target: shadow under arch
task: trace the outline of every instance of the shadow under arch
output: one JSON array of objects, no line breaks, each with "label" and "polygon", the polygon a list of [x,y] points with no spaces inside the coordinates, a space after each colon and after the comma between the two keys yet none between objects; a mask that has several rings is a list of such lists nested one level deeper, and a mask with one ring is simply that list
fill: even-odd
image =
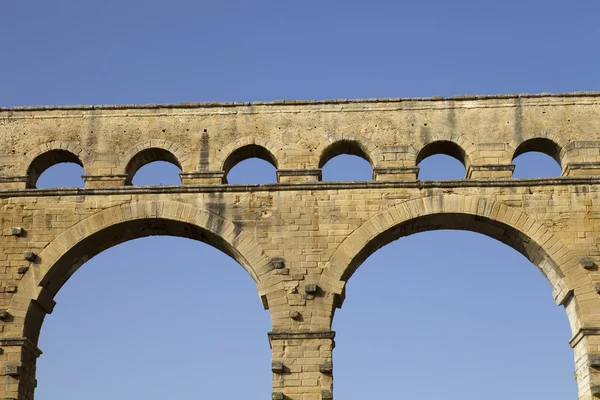
[{"label": "shadow under arch", "polygon": [[254,143],[250,143],[237,148],[227,155],[223,161],[222,170],[224,173],[224,183],[227,183],[227,176],[231,170],[231,169],[244,160],[252,158],[257,158],[265,161],[271,164],[276,170],[278,167],[278,161],[272,152],[264,146]]},{"label": "shadow under arch", "polygon": [[125,185],[132,185],[133,178],[139,169],[152,162],[161,161],[169,162],[182,170],[182,165],[174,153],[173,153],[168,150],[158,147],[150,147],[139,151],[130,158],[125,168],[125,172],[126,176]]},{"label": "shadow under arch", "polygon": [[32,160],[27,169],[27,175],[26,188],[35,188],[38,180],[42,173],[54,165],[61,163],[74,163],[84,168],[82,160],[75,154],[70,151],[63,149],[51,149],[39,155]]},{"label": "shadow under arch", "polygon": [[81,221],[58,236],[39,254],[36,267],[31,273],[25,274],[19,285],[18,291],[11,301],[11,311],[24,315],[23,336],[36,345],[41,327],[46,314],[52,311],[54,304],[53,298],[73,273],[88,260],[103,251],[118,244],[134,239],[156,235],[180,236],[204,242],[222,251],[237,261],[250,275],[257,285],[261,282],[259,277],[269,269],[269,262],[258,243],[239,226],[209,211],[174,201],[143,201],[113,207],[95,214]]},{"label": "shadow under arch", "polygon": [[342,139],[329,144],[321,153],[319,160],[318,168],[323,168],[327,162],[337,156],[345,154],[357,156],[368,162],[373,169],[373,163],[372,159],[369,155],[367,150],[359,141],[346,139]]},{"label": "shadow under arch", "polygon": [[539,152],[547,155],[553,158],[558,164],[562,169],[562,149],[557,143],[550,139],[546,138],[539,137],[535,138],[529,139],[520,144],[515,150],[512,158],[513,160],[519,156],[525,153],[530,152]]},{"label": "shadow under arch", "polygon": [[[565,279],[565,266],[559,264],[558,259],[566,259],[565,255],[569,252],[566,246],[545,227],[522,212],[502,203],[473,196],[453,195],[420,198],[395,205],[369,219],[351,234],[338,248],[332,256],[323,273],[322,282],[338,296],[335,306],[340,307],[345,295],[345,284],[362,263],[376,250],[401,237],[430,230],[451,229],[466,230],[480,233],[500,241],[524,255],[543,273],[553,288],[553,295],[557,304],[564,304],[570,296]],[[571,320],[575,312],[569,313],[572,331],[577,321]]]}]

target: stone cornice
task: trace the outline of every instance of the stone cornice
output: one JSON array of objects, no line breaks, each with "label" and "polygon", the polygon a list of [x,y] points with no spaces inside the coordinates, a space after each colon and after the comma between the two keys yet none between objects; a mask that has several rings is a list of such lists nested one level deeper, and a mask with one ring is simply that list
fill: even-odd
[{"label": "stone cornice", "polygon": [[[425,189],[440,188],[444,189],[463,188],[512,187],[559,186],[594,185],[600,184],[600,177],[584,177],[570,176],[566,177],[522,179],[509,178],[505,179],[474,179],[434,181],[422,181],[418,180],[408,181],[403,180],[393,181],[351,181],[329,182],[305,182],[258,184],[218,184],[171,186],[122,186],[95,188],[63,188],[41,189],[10,189],[0,190],[0,198],[18,197],[104,195],[133,194],[209,193],[222,192],[294,191],[337,190],[397,188],[416,189]],[[0,182],[11,177],[0,177]]]}]

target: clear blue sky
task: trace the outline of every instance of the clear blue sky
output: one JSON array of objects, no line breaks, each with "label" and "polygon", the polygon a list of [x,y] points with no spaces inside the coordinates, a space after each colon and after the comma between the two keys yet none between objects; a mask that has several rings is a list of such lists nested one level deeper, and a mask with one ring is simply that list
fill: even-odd
[{"label": "clear blue sky", "polygon": [[[473,93],[525,93],[600,90],[600,2],[586,1],[258,1],[22,1],[0,4],[0,106],[52,104],[159,103],[190,101],[250,101],[254,100],[445,96]],[[569,326],[564,311],[553,303],[550,285],[529,261],[512,249],[485,236],[460,230],[419,233],[388,245],[369,258],[349,282],[346,302],[336,315],[337,346],[334,352],[336,400],[421,398],[476,399],[576,399]],[[270,328],[268,312],[262,310],[252,279],[231,259],[210,246],[180,238],[153,237],[132,241],[107,250],[84,265],[57,295],[57,307],[45,322],[40,339],[37,400],[208,398],[268,399],[271,391],[270,354],[266,333]],[[369,165],[353,157],[341,156],[325,165],[325,179],[370,179]],[[436,155],[423,161],[421,179],[463,177],[465,171],[457,161]],[[274,170],[260,161],[248,160],[230,172],[230,183],[274,181]],[[158,162],[144,167],[136,176],[134,184],[178,184],[177,168]],[[545,157],[529,154],[519,157],[516,176],[560,175],[560,169]],[[69,164],[49,169],[40,179],[38,187],[81,185],[81,171]]]}]

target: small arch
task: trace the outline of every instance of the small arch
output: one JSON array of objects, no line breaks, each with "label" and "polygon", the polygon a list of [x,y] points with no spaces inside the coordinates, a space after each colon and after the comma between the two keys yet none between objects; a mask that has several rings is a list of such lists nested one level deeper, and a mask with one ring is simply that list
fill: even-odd
[{"label": "small arch", "polygon": [[231,170],[233,168],[240,163],[248,159],[255,158],[265,161],[270,164],[276,169],[278,168],[278,162],[274,155],[267,148],[257,144],[251,143],[238,148],[231,152],[224,160],[222,168],[225,178],[225,183],[227,183],[227,176]]},{"label": "small arch", "polygon": [[534,138],[525,141],[518,146],[513,155],[512,161],[515,166],[514,177],[523,177],[527,178],[546,177],[560,176],[562,172],[562,150],[558,144],[550,139],[544,138]]},{"label": "small arch", "polygon": [[[422,148],[418,153],[415,161],[417,165],[421,164],[424,160],[430,157],[439,155],[451,157],[448,161],[452,161],[454,159],[460,162],[464,168],[464,173],[461,172],[462,176],[456,178],[463,179],[466,175],[466,171],[468,164],[468,158],[466,153],[462,147],[452,141],[444,140],[440,140],[429,143]],[[449,179],[455,179],[453,176]]]},{"label": "small arch", "polygon": [[367,161],[372,167],[373,165],[372,160],[367,151],[361,143],[355,140],[343,139],[332,143],[323,150],[320,157],[318,167],[322,168],[327,162],[333,158],[344,154],[357,156]]},{"label": "small arch", "polygon": [[430,143],[426,145],[421,149],[417,155],[416,160],[417,165],[426,158],[438,154],[442,154],[447,155],[456,159],[462,163],[467,168],[467,156],[465,151],[457,144],[451,141],[443,140],[438,140]]},{"label": "small arch", "polygon": [[84,169],[83,163],[77,155],[67,150],[61,149],[52,149],[39,155],[32,160],[27,170],[27,177],[26,188],[35,188],[38,180],[42,173],[54,165],[62,163],[73,163],[78,165]]},{"label": "small arch", "polygon": [[550,139],[544,138],[532,138],[520,144],[515,151],[513,155],[513,160],[517,157],[525,153],[530,152],[538,152],[543,153],[551,157],[561,166],[561,160],[562,150],[558,144]]},{"label": "small arch", "polygon": [[132,185],[133,178],[137,171],[144,166],[152,162],[161,161],[167,162],[174,165],[180,169],[182,169],[181,164],[175,155],[166,149],[155,147],[151,147],[142,150],[136,153],[129,161],[125,169],[125,173],[127,176],[125,183],[127,185]]}]

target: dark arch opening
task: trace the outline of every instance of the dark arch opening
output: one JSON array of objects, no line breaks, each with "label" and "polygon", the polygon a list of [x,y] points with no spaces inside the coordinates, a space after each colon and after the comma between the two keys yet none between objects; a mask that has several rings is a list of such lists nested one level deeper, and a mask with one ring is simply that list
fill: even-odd
[{"label": "dark arch opening", "polygon": [[[228,176],[232,169],[248,159],[258,159],[269,163],[274,169],[272,174],[275,180],[266,179],[266,182],[262,182],[260,183],[276,182],[275,170],[279,167],[276,159],[272,153],[269,150],[262,146],[254,144],[248,144],[237,149],[230,154],[223,163],[224,179],[224,183],[228,183]],[[260,163],[252,163],[249,169],[251,171],[246,171],[246,174],[251,173],[252,170],[256,168],[262,168]],[[262,171],[259,175],[265,175],[266,171]]]},{"label": "dark arch opening", "polygon": [[359,142],[350,140],[342,140],[330,144],[323,152],[319,161],[319,166],[322,170],[322,181],[360,181],[371,180],[373,175],[371,159]]},{"label": "dark arch opening", "polygon": [[416,158],[416,163],[417,165],[426,158],[438,154],[442,154],[447,155],[454,158],[462,163],[466,167],[467,164],[466,159],[466,154],[464,150],[457,144],[451,141],[443,140],[439,140],[430,143],[424,146],[418,154]]},{"label": "dark arch opening", "polygon": [[167,150],[160,148],[147,148],[134,155],[128,163],[125,169],[126,178],[125,185],[133,185],[133,178],[140,168],[148,164],[159,161],[167,162],[177,167],[181,170],[182,168],[181,164],[174,154]]},{"label": "dark arch opening", "polygon": [[549,139],[543,138],[534,138],[526,141],[519,145],[515,151],[512,160],[515,167],[513,177],[518,178],[532,178],[560,176],[562,174],[561,155],[561,149],[556,143]]},{"label": "dark arch opening", "polygon": [[27,177],[26,188],[35,188],[38,181],[42,173],[55,165],[63,163],[72,163],[78,165],[83,169],[83,164],[79,157],[69,151],[61,149],[54,149],[37,156],[30,164],[27,171]]},{"label": "dark arch opening", "polygon": [[333,158],[343,154],[357,156],[365,160],[372,166],[372,162],[370,157],[359,142],[350,140],[340,140],[329,145],[323,152],[320,158],[319,163],[319,168],[323,168],[327,162]]},{"label": "dark arch opening", "polygon": [[419,179],[424,180],[464,179],[466,175],[467,159],[465,151],[458,145],[450,141],[443,140],[430,143],[424,146],[417,155],[416,159],[416,163],[419,167]]},{"label": "dark arch opening", "polygon": [[397,398],[420,397],[424,386],[431,397],[460,397],[469,400],[479,399],[491,386],[495,389],[484,397],[494,400],[510,398],[576,398],[577,388],[573,377],[573,353],[568,343],[571,333],[564,317],[565,313],[552,302],[549,295],[550,288],[525,259],[514,251],[482,235],[464,231],[445,231],[447,224],[440,224],[435,232],[415,233],[418,229],[405,231],[402,239],[381,249],[368,258],[348,283],[347,296],[342,310],[336,312],[333,329],[336,333],[336,389],[338,397],[379,398],[393,392]]},{"label": "dark arch opening", "polygon": [[[263,398],[271,393],[271,372],[260,367],[270,363],[271,353],[263,338],[269,327],[269,313],[263,310],[253,282],[221,249],[212,248],[215,243],[199,228],[184,224],[163,228],[157,226],[162,222],[148,220],[146,226],[119,226],[124,230],[150,229],[155,234],[161,233],[186,235],[186,239],[179,237],[154,236],[131,240],[104,250],[77,270],[56,295],[57,305],[53,313],[45,319],[39,343],[44,352],[38,361],[36,398],[75,398],[102,399],[116,393],[127,398],[186,398],[192,393],[202,393],[210,398],[241,398],[245,396]],[[224,374],[232,365],[246,372],[237,385],[223,386]],[[209,246],[188,237],[210,242]],[[245,327],[241,336],[239,326]]]},{"label": "dark arch opening", "polygon": [[560,166],[561,164],[561,150],[559,146],[553,141],[549,139],[545,138],[534,138],[525,141],[518,146],[513,155],[513,159],[525,153],[530,152],[538,152],[543,153],[553,158]]}]

